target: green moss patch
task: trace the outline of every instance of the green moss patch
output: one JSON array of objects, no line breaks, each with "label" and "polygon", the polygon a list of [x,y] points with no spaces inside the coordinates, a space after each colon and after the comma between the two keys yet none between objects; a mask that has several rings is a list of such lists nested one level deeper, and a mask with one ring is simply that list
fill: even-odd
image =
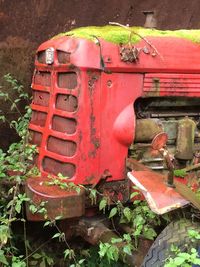
[{"label": "green moss patch", "polygon": [[[83,27],[71,30],[70,32],[61,33],[53,38],[59,38],[57,37],[72,35],[72,36],[91,40],[95,41],[94,35],[95,36],[99,38],[102,38],[107,41],[110,42],[117,44],[124,44],[128,42],[130,37],[130,32],[129,30],[119,26],[114,26],[109,25],[100,27],[95,26]],[[133,31],[131,38],[131,43],[136,43],[142,39],[137,35],[133,33],[137,33],[143,37],[153,36],[154,37],[176,37],[190,40],[195,43],[200,43],[200,30],[187,30],[163,31],[154,29],[150,29],[139,27],[130,27],[129,29]]]}]

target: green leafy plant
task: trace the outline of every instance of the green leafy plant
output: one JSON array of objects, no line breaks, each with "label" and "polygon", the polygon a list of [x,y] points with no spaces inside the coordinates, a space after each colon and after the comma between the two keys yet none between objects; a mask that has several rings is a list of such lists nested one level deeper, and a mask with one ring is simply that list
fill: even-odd
[{"label": "green leafy plant", "polygon": [[65,182],[67,181],[65,180],[69,178],[64,176],[60,173],[56,176],[58,177],[54,177],[50,175],[47,177],[50,178],[50,181],[48,181],[47,180],[46,185],[51,186],[57,186],[64,190],[69,191],[76,191],[79,195],[81,191],[81,190],[80,186],[75,185],[73,182]]},{"label": "green leafy plant", "polygon": [[42,267],[53,266],[54,262],[53,258],[48,255],[43,251],[42,250],[39,254],[38,252],[33,254],[32,257],[31,263],[30,261],[31,266],[35,266]]},{"label": "green leafy plant", "polygon": [[[184,251],[183,251],[175,245],[172,245],[171,248],[171,252],[173,252],[174,256],[167,259],[165,264],[164,267],[179,267],[177,266],[186,267],[191,267],[193,264],[200,265],[200,258],[198,252],[195,248],[187,249],[186,252],[184,247]],[[196,240],[200,240],[200,234],[198,231],[190,229],[189,231],[188,229],[188,236],[190,237],[191,241],[192,242],[194,242]]]},{"label": "green leafy plant", "polygon": [[[129,226],[130,232],[121,236],[120,234],[118,239],[111,239],[111,242],[107,243],[100,243],[99,248],[99,254],[101,258],[105,257],[110,264],[112,261],[117,262],[119,258],[119,254],[122,253],[122,255],[132,255],[133,250],[137,250],[139,241],[141,237],[152,240],[156,237],[157,233],[154,229],[157,226],[161,224],[160,217],[151,211],[146,201],[135,199],[133,202],[132,206],[125,206],[119,201],[115,202],[115,206],[110,207],[108,204],[114,201],[107,196],[104,196],[99,203],[99,210],[104,212],[105,214],[108,208],[108,217],[114,225],[114,220],[112,219],[116,216],[120,216],[120,224]],[[136,191],[131,194],[130,198],[139,197],[140,192]]]},{"label": "green leafy plant", "polygon": [[185,178],[183,177],[185,177],[187,173],[186,170],[182,169],[178,169],[174,170],[174,176],[179,177]]},{"label": "green leafy plant", "polygon": [[[9,123],[10,127],[15,129],[20,138],[20,142],[11,144],[7,152],[0,151],[0,178],[3,186],[5,184],[11,185],[6,187],[5,194],[0,195],[0,213],[0,262],[6,266],[19,267],[23,267],[27,265],[27,260],[25,261],[23,255],[18,254],[17,250],[13,246],[11,226],[15,221],[21,221],[24,225],[24,242],[26,257],[27,259],[28,251],[26,243],[26,231],[25,220],[23,215],[24,211],[24,203],[29,201],[25,193],[20,192],[21,185],[28,174],[30,174],[32,170],[32,161],[34,156],[37,152],[36,147],[29,144],[29,137],[27,128],[31,113],[30,107],[26,106],[26,111],[23,115],[18,105],[23,102],[28,100],[28,94],[24,92],[23,86],[19,84],[17,80],[13,78],[10,74],[6,74],[4,79],[12,89],[18,97],[14,99],[6,92],[0,91],[0,100],[4,101],[10,105],[10,110],[18,112],[18,119],[10,121],[7,119],[5,114],[1,111],[0,120],[6,123]],[[35,173],[37,169],[33,168],[33,172]],[[7,183],[4,181],[8,180]]]},{"label": "green leafy plant", "polygon": [[[118,214],[120,215],[120,223],[129,225],[132,230],[131,236],[134,240],[134,248],[137,249],[138,245],[138,241],[140,237],[141,237],[152,240],[156,237],[157,234],[154,229],[156,226],[160,225],[161,221],[160,222],[160,217],[153,212],[151,210],[148,205],[146,201],[140,200],[134,200],[133,203],[132,207],[124,207],[121,202],[118,202],[116,207],[112,208],[109,215],[109,218],[111,218]],[[138,196],[140,194],[137,192],[133,192],[130,198]]]}]

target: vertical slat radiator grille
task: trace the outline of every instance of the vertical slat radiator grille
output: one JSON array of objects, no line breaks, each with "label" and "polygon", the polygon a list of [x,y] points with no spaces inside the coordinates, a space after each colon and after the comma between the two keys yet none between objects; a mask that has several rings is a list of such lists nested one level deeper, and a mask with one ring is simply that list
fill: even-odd
[{"label": "vertical slat radiator grille", "polygon": [[[37,165],[42,173],[47,174],[58,175],[59,172],[71,179],[75,175],[76,171],[77,141],[77,123],[76,119],[78,110],[79,80],[78,73],[75,71],[61,71],[56,69],[54,63],[54,68],[50,67],[48,71],[42,71],[40,65],[37,69],[37,63],[32,85],[33,93],[32,109],[33,111],[31,121],[29,126],[30,134],[30,142],[37,145],[39,150],[39,155],[37,159]],[[44,56],[41,51],[38,56],[38,61],[44,63]]]}]

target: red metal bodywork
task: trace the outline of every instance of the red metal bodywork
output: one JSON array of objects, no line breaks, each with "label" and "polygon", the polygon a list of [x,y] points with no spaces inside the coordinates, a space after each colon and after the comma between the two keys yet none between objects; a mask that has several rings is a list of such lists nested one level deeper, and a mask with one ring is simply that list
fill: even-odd
[{"label": "red metal bodywork", "polygon": [[189,202],[178,193],[174,190],[174,188],[169,187],[166,185],[167,181],[166,177],[158,173],[153,172],[150,170],[144,170],[140,171],[136,170],[138,171],[133,171],[129,173],[128,174],[129,179],[136,185],[143,194],[147,201],[150,207],[155,213],[159,214],[163,214],[175,209],[182,207],[188,204]]},{"label": "red metal bodywork", "polygon": [[[35,64],[35,71],[32,83],[33,95],[32,109],[33,115],[29,127],[32,137],[32,142],[37,144],[39,149],[39,155],[36,162],[43,178],[50,174],[56,175],[61,173],[76,184],[96,184],[103,178],[108,177],[108,181],[122,180],[126,178],[125,160],[127,156],[128,148],[134,140],[135,128],[134,102],[140,97],[157,96],[177,96],[200,97],[200,46],[182,38],[156,37],[148,37],[149,41],[154,44],[159,54],[154,56],[140,52],[139,60],[134,63],[121,62],[118,45],[101,40],[101,52],[99,46],[92,41],[65,36],[47,41],[38,48]],[[43,62],[43,53],[48,47],[53,47],[55,51],[54,64],[48,65]],[[142,41],[135,46],[140,48],[146,46],[146,42]],[[105,64],[105,70],[102,70],[100,62],[102,57]],[[60,57],[63,52],[64,58]]]},{"label": "red metal bodywork", "polygon": [[[135,63],[125,63],[120,61],[118,46],[101,40],[102,54],[107,68],[113,74],[106,74],[100,70],[100,48],[92,41],[67,37],[62,37],[58,39],[48,41],[39,47],[38,52],[43,51],[50,47],[54,47],[56,51],[63,51],[69,54],[70,61],[65,64],[59,64],[56,52],[53,66],[40,63],[36,60],[36,69],[32,84],[33,92],[37,91],[39,102],[33,99],[32,108],[36,113],[29,126],[30,130],[34,131],[33,141],[39,144],[39,157],[37,163],[44,176],[52,172],[56,175],[61,172],[77,184],[93,184],[98,182],[105,173],[109,173],[110,180],[119,180],[125,178],[125,160],[128,148],[134,139],[134,113],[133,104],[138,97],[165,95],[182,96],[200,96],[200,46],[189,41],[178,38],[150,38],[160,53],[155,57],[141,53],[139,61]],[[73,119],[76,125],[73,134],[65,131],[54,130],[52,126],[54,117],[61,119],[63,124],[65,119]],[[72,89],[58,86],[58,73],[74,73],[77,78],[76,85]],[[76,108],[67,110],[62,106],[65,101],[57,96],[68,97],[73,95]],[[42,78],[38,76],[40,80],[36,81],[38,72],[50,75]],[[159,80],[159,92],[155,85],[155,78]],[[54,173],[48,166],[54,165]],[[142,41],[136,46],[141,47],[144,45]],[[68,146],[67,151],[63,152],[64,146]],[[68,145],[67,141],[72,141]]]}]

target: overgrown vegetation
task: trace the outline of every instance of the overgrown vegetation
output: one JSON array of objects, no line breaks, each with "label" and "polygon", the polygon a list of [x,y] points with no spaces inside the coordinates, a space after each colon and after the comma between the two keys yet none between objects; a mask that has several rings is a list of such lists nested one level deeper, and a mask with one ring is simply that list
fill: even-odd
[{"label": "overgrown vegetation", "polygon": [[103,27],[97,26],[92,26],[77,28],[65,33],[62,33],[54,37],[55,38],[63,36],[70,36],[87,39],[95,41],[94,35],[95,37],[101,38],[109,42],[117,44],[125,44],[129,42],[130,40],[130,31],[131,31],[133,31],[133,33],[131,37],[131,43],[134,44],[140,41],[141,39],[137,34],[144,37],[145,38],[149,36],[156,37],[175,37],[189,40],[195,43],[200,43],[200,30],[179,30],[171,31],[167,30],[165,31],[153,29],[144,28],[140,27],[130,27],[129,30],[118,26],[114,26],[108,25]]},{"label": "overgrown vegetation", "polygon": [[[184,250],[184,251],[179,248],[176,245],[172,245],[171,247],[171,251],[174,256],[170,257],[167,259],[165,264],[164,267],[179,267],[177,266],[185,267],[189,267],[193,266],[194,263],[196,267],[197,266],[200,266],[200,262],[199,253],[197,249],[193,248]],[[189,230],[188,233],[189,238],[190,236],[191,242],[191,243],[195,241],[196,240],[200,240],[200,233],[197,231],[193,230]],[[187,245],[189,244],[185,244],[186,249],[187,247]]]}]

